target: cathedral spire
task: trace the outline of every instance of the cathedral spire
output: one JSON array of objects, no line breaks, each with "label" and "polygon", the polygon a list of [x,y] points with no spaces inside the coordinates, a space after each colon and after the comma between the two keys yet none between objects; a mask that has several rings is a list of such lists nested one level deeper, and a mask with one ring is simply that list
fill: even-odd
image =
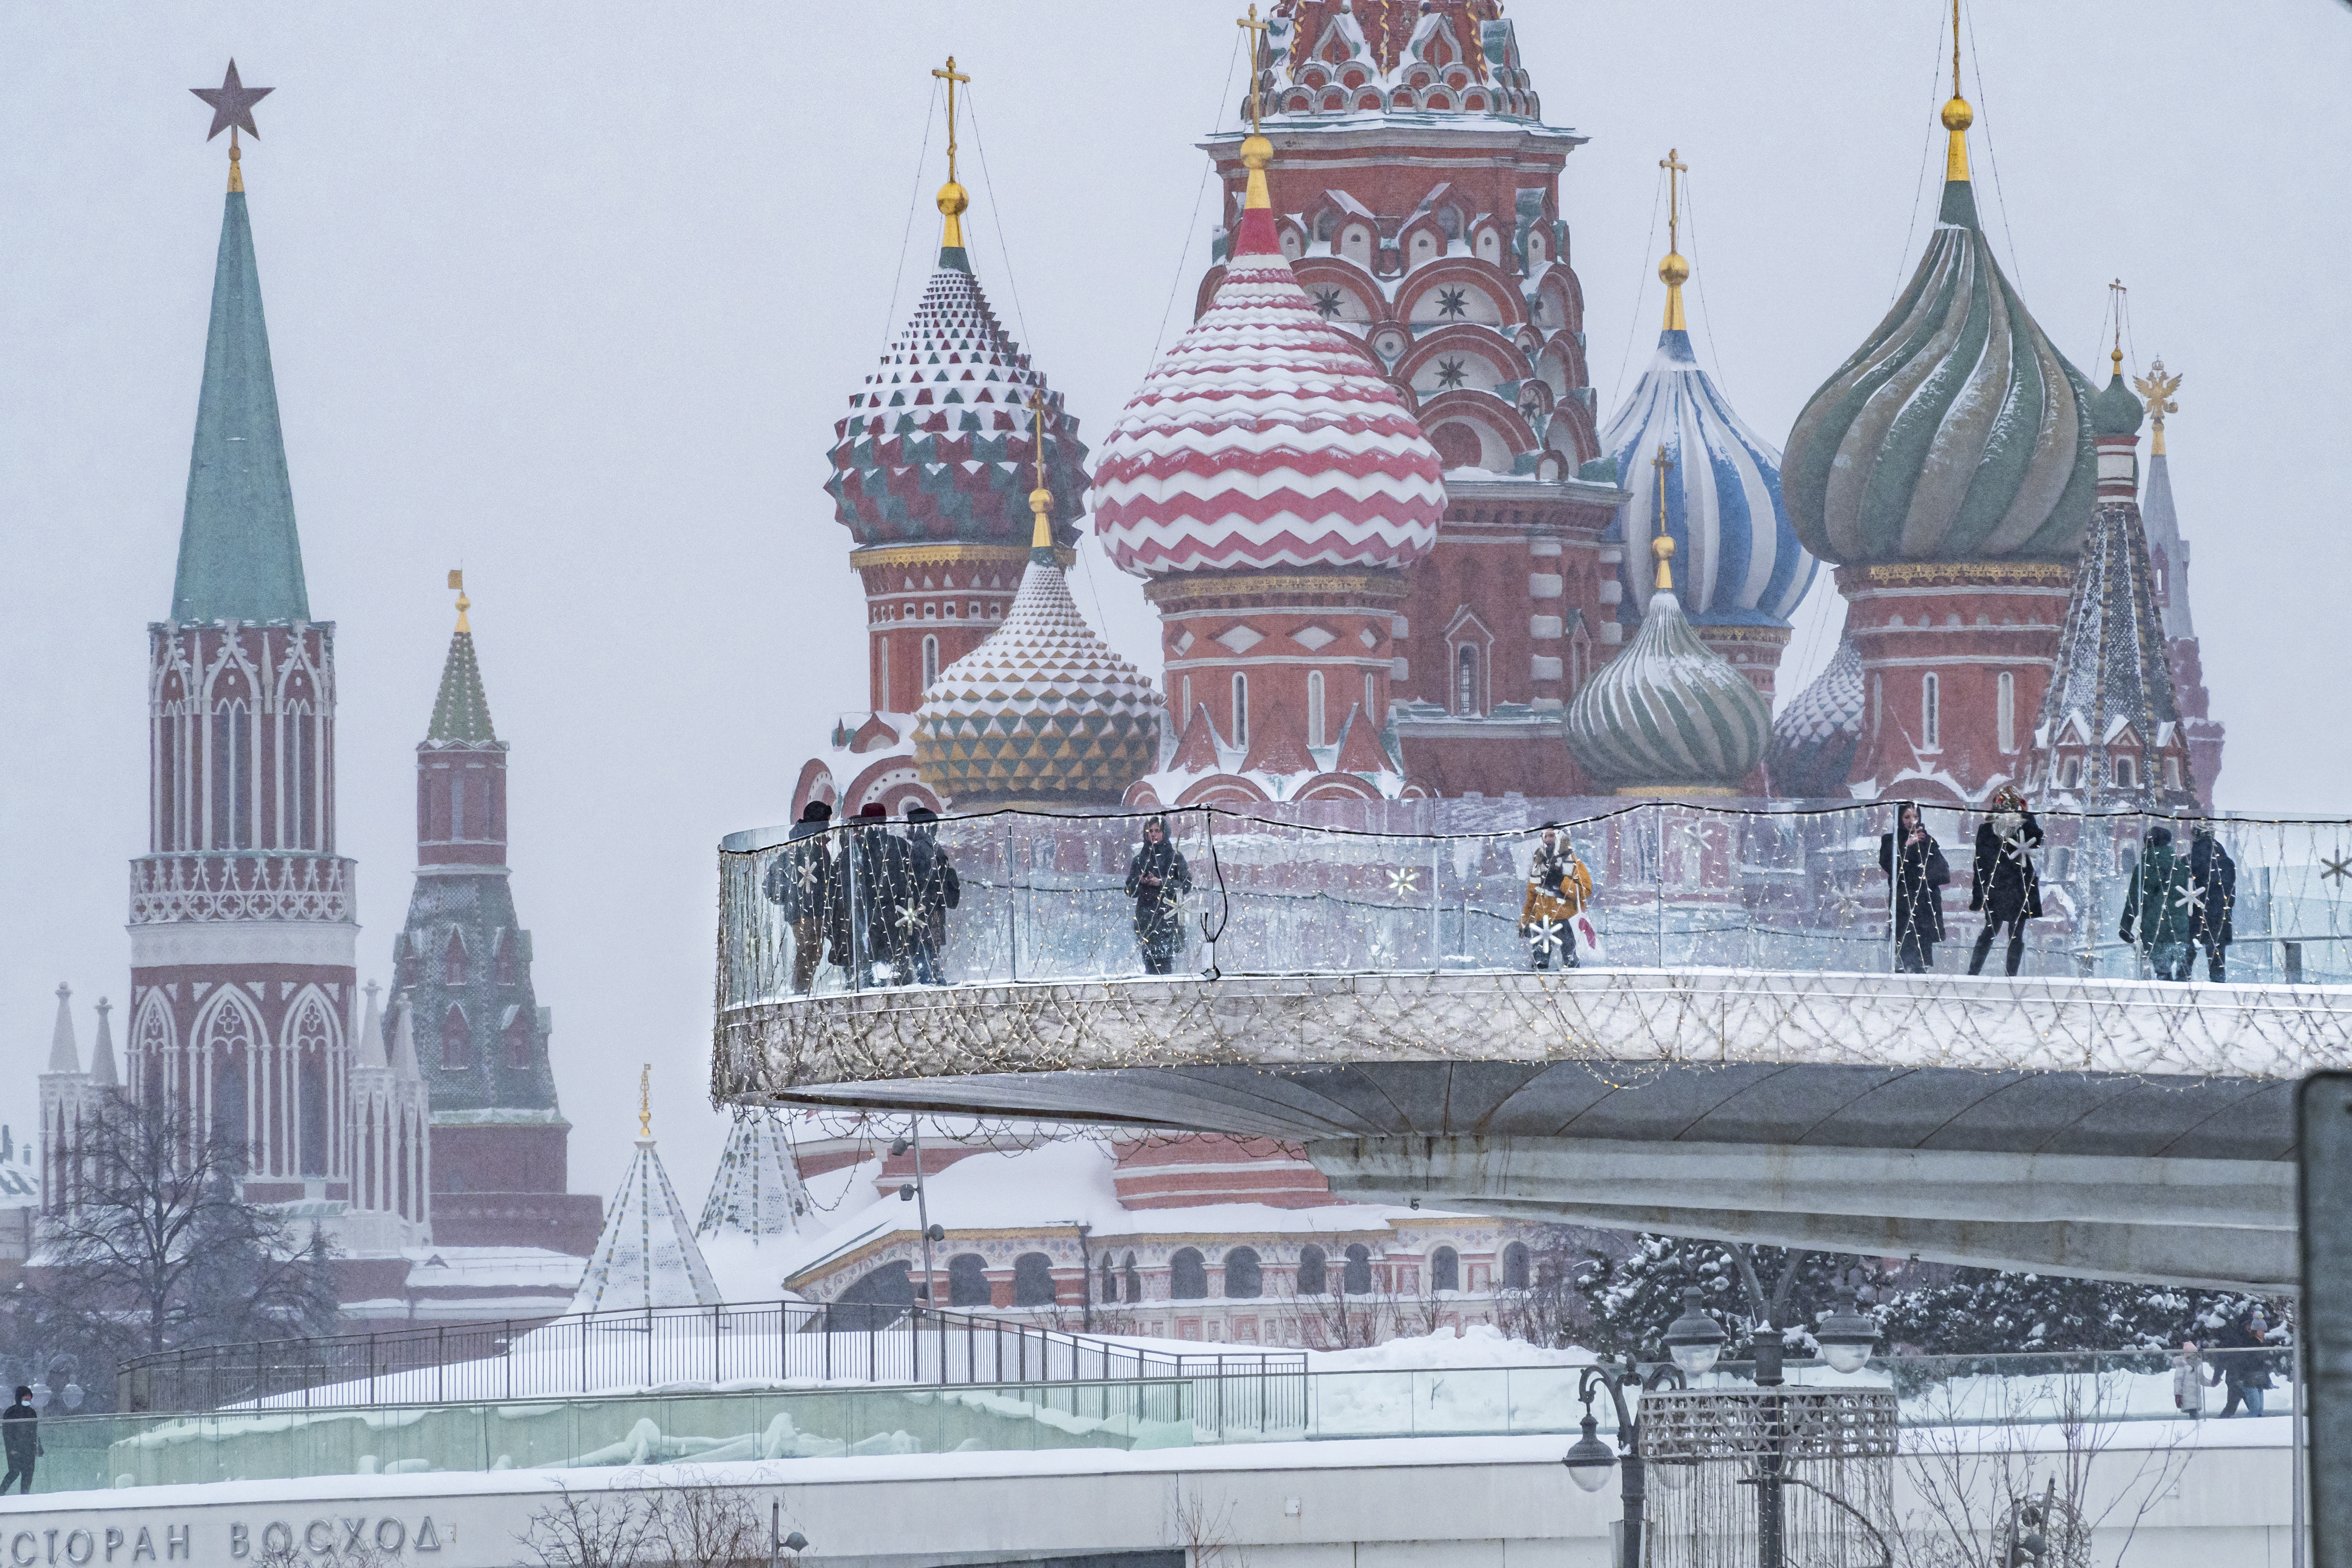
[{"label": "cathedral spire", "polygon": [[1940,110],[1940,120],[1948,132],[1946,188],[1939,216],[1940,221],[1974,227],[1977,218],[1969,164],[1966,133],[1974,120],[1973,108],[1961,94],[1959,0],[1952,0],[1952,95]]},{"label": "cathedral spire", "polygon": [[[308,621],[310,614],[267,332],[240,164],[233,161],[220,239],[171,617],[178,623]],[[268,89],[243,89],[233,69],[222,89],[192,89],[215,108],[215,129],[251,129],[250,103]]]},{"label": "cathedral spire", "polygon": [[96,1088],[110,1089],[121,1088],[121,1083],[110,1031],[110,1002],[102,996],[97,1004],[98,1023],[90,1066],[91,1081]]},{"label": "cathedral spire", "polygon": [[942,216],[942,231],[939,267],[969,273],[970,268],[961,219],[970,204],[968,193],[957,178],[957,85],[970,83],[971,77],[958,72],[955,58],[949,56],[943,68],[933,68],[931,75],[947,82],[948,104],[948,181],[940,189],[935,202]]},{"label": "cathedral spire", "polygon": [[69,1006],[71,994],[69,985],[61,982],[55,994],[58,998],[58,1010],[53,1030],[51,1048],[47,1070],[51,1073],[78,1073],[81,1070],[76,1037]]},{"label": "cathedral spire", "polygon": [[1681,289],[1692,271],[1688,260],[1679,254],[1678,233],[1679,210],[1678,174],[1689,167],[1679,163],[1677,149],[1670,149],[1669,155],[1659,165],[1669,173],[1669,250],[1659,265],[1658,274],[1668,289],[1663,327],[1665,331],[1686,331],[1687,328]]}]

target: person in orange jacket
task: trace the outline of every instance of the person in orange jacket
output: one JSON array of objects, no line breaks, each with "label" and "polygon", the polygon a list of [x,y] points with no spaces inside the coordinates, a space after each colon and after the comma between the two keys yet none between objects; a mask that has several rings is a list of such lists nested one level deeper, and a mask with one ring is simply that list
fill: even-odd
[{"label": "person in orange jacket", "polygon": [[1577,942],[1572,922],[1591,898],[1592,879],[1557,822],[1545,825],[1532,864],[1517,931],[1528,945],[1532,969],[1548,970],[1556,953],[1565,968],[1579,964]]}]

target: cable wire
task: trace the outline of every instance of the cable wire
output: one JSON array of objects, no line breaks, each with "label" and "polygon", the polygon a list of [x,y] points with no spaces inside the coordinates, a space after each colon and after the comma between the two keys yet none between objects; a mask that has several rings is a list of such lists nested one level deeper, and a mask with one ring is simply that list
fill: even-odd
[{"label": "cable wire", "polygon": [[1990,122],[1981,71],[1981,58],[1974,31],[1973,8],[1966,16],[1969,32],[1970,64],[1974,70],[1978,96],[1976,123],[1982,128],[1988,164],[1992,178],[2005,237],[2011,254],[2011,281],[2021,294],[2024,287],[2015,246],[2014,232],[2006,213],[2005,195],[1998,172],[1997,153],[1990,130]]},{"label": "cable wire", "polygon": [[[1157,364],[1159,353],[1181,285],[1201,207],[1215,168],[1213,159],[1203,167],[1192,207],[1180,237],[1171,287],[1145,369],[1146,376]],[[1212,122],[1213,127],[1223,127],[1240,47],[1240,37],[1237,33],[1229,56],[1228,69],[1222,83],[1218,106]]]},{"label": "cable wire", "polygon": [[985,153],[984,139],[978,122],[976,92],[971,84],[967,84],[965,96],[967,111],[971,116],[974,143],[983,174],[983,189],[987,195],[993,226],[998,239],[1001,262],[1003,267],[1023,342],[1027,344],[1034,360],[1037,345],[1026,324],[1017,284],[1017,279],[1002,224],[1002,206],[994,196]]},{"label": "cable wire", "polygon": [[[1919,211],[1927,184],[1927,173],[1936,138],[1937,121],[1932,116],[1923,137],[1921,164],[1915,181],[1915,198],[1889,298],[1890,309],[1899,297],[1910,261],[1910,249]],[[1945,35],[1939,7],[1937,45],[1930,77],[1929,103],[1933,104],[1942,79]]]},{"label": "cable wire", "polygon": [[928,111],[922,146],[916,166],[914,183],[900,250],[881,336],[887,351],[891,331],[898,321],[898,291],[903,279],[904,266],[911,243],[911,229],[920,200],[928,158],[928,148],[932,127],[936,121],[940,89],[935,85]]},{"label": "cable wire", "polygon": [[[1625,394],[1625,383],[1632,351],[1639,328],[1643,302],[1646,297],[1646,281],[1650,268],[1649,258],[1654,254],[1654,238],[1657,212],[1664,195],[1665,177],[1663,170],[1654,189],[1654,205],[1643,251],[1643,281],[1638,285],[1635,304],[1630,318],[1627,340],[1615,386],[1616,401],[1622,403]],[[1626,478],[1620,475],[1621,483]]]}]

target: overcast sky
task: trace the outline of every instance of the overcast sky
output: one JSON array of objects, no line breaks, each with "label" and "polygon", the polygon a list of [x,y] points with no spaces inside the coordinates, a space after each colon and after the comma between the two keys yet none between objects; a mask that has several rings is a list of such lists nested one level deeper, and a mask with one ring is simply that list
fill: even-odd
[{"label": "overcast sky", "polygon": [[[656,1131],[683,1196],[697,1205],[718,1150],[706,1098],[717,838],[782,817],[797,764],[865,689],[862,604],[823,484],[832,426],[930,267],[944,157],[929,68],[950,51],[975,79],[964,146],[981,280],[1097,444],[1191,300],[1207,251],[1199,137],[1235,90],[1230,4],[407,4],[9,5],[13,215],[0,229],[0,504],[22,635],[0,708],[9,748],[0,837],[0,1118],[27,1127],[59,978],[74,984],[85,1049],[95,997],[124,998],[126,860],[145,849],[144,627],[168,611],[226,162],[188,87],[216,84],[230,54],[267,99],[245,164],[313,612],[338,624],[341,848],[361,862],[362,976],[383,980],[412,885],[414,764],[452,622],[443,574],[462,562],[497,730],[511,745],[511,861],[572,1135],[574,1187],[608,1193],[625,1162],[638,1062],[656,1063]],[[2352,811],[2336,679],[2351,468],[2339,258],[2352,252],[2352,12],[2335,1],[1973,0],[1969,18],[1980,211],[2026,301],[2070,359],[2103,371],[2108,279],[2130,285],[2130,354],[2186,374],[2169,442],[2213,711],[2230,726],[2220,801],[2232,810]],[[1509,7],[1548,121],[1587,134],[1562,183],[1602,414],[1615,405],[1655,341],[1658,160],[1674,145],[1692,167],[1697,347],[1748,423],[1778,444],[1805,399],[1879,319],[1925,243],[1942,68],[1939,0],[1796,5],[1517,2]],[[1087,544],[1076,595],[1127,655],[1157,675],[1156,637],[1139,591]],[[1830,654],[1842,609],[1822,575],[1780,680],[1792,692]]]}]

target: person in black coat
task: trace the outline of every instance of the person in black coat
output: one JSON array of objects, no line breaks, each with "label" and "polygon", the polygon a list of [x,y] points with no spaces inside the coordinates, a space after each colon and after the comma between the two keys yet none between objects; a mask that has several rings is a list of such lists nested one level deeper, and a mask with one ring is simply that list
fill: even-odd
[{"label": "person in black coat", "polygon": [[[1880,859],[1882,870],[1893,883],[1891,900],[1895,931],[1896,967],[1902,973],[1923,973],[1933,966],[1933,945],[1945,938],[1940,890],[1950,881],[1948,865],[1937,841],[1927,832],[1917,805],[1906,802],[1898,807],[1898,831],[1882,835]],[[1899,876],[1896,846],[1899,834],[1901,843]]]},{"label": "person in black coat", "polygon": [[[829,804],[812,799],[788,835],[787,847],[769,866],[763,882],[764,896],[778,908],[793,930],[792,993],[803,995],[810,992],[830,933],[838,923],[836,908],[840,891],[835,862],[827,840],[831,814]],[[836,962],[845,955],[845,936],[836,943]]]},{"label": "person in black coat", "polygon": [[907,984],[911,977],[908,938],[916,917],[909,915],[911,889],[908,845],[887,831],[887,807],[877,803],[865,805],[851,828],[847,873],[850,893],[848,931],[859,986],[870,986],[883,983]]},{"label": "person in black coat", "polygon": [[2024,922],[2042,917],[2037,874],[2030,852],[2042,845],[2044,837],[2021,790],[2005,784],[1993,794],[1990,816],[1977,828],[1969,908],[1985,913],[1985,923],[1974,944],[1969,974],[1979,974],[1998,932],[2007,925],[2006,974],[2015,977],[2020,968],[2025,947]]},{"label": "person in black coat", "polygon": [[2232,923],[2235,892],[2235,862],[2218,840],[2210,824],[2197,826],[2192,831],[2189,857],[2191,882],[2196,900],[2192,924],[2192,938],[2206,952],[2210,980],[2217,984],[2226,982],[2226,952],[2233,938]]},{"label": "person in black coat", "polygon": [[946,939],[947,911],[960,905],[961,881],[946,850],[937,843],[937,814],[925,806],[910,805],[905,815],[909,826],[907,846],[909,904],[918,918],[907,930],[905,946],[915,984],[943,984],[940,959]]},{"label": "person in black coat", "polygon": [[0,1479],[0,1494],[21,1477],[21,1493],[29,1493],[37,1458],[43,1450],[37,1436],[37,1412],[33,1404],[31,1387],[21,1384],[16,1388],[14,1403],[0,1415],[0,1448],[5,1448],[7,1464],[5,1479]]},{"label": "person in black coat", "polygon": [[1171,973],[1174,954],[1182,939],[1181,900],[1192,886],[1188,865],[1169,837],[1164,818],[1153,816],[1143,825],[1143,843],[1133,857],[1125,879],[1125,891],[1134,901],[1133,927],[1148,974]]}]

